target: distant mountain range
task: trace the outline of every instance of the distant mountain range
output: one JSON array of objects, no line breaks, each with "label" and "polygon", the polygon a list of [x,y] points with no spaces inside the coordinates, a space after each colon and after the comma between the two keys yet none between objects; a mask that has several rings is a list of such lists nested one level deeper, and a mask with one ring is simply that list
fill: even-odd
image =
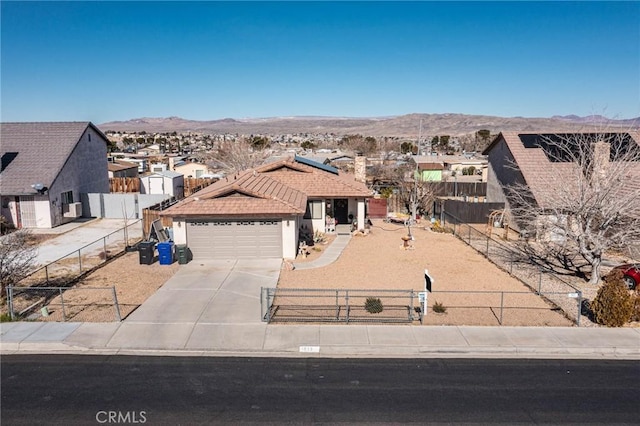
[{"label": "distant mountain range", "polygon": [[614,120],[598,115],[583,117],[572,115],[546,118],[504,117],[448,113],[442,114],[414,114],[397,116],[363,118],[341,117],[314,117],[306,116],[234,119],[230,118],[202,121],[184,119],[179,117],[157,118],[140,118],[123,121],[116,121],[100,124],[99,128],[104,131],[145,131],[149,133],[160,132],[195,132],[217,134],[227,133],[234,134],[274,134],[307,133],[361,134],[368,136],[393,136],[414,138],[418,136],[422,122],[422,136],[449,134],[453,136],[467,134],[486,128],[494,134],[502,131],[543,132],[562,132],[582,130],[615,128],[621,130],[640,129],[640,117],[633,119]]}]

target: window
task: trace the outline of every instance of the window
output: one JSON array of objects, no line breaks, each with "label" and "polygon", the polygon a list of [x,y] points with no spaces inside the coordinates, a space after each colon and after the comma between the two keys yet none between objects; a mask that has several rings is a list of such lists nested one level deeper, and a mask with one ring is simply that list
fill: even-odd
[{"label": "window", "polygon": [[61,195],[61,200],[62,204],[70,204],[74,202],[73,199],[73,192],[71,191],[66,191],[68,192],[63,192]]},{"label": "window", "polygon": [[307,205],[307,209],[304,216],[305,219],[322,219],[322,207],[323,201],[314,200],[313,201],[309,201]]},{"label": "window", "polygon": [[204,171],[202,170],[196,170],[196,178],[200,178],[203,174]]}]

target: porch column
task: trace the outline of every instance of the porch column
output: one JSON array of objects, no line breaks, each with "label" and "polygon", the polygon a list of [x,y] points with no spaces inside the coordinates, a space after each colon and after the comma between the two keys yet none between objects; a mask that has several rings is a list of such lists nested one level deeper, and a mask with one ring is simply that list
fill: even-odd
[{"label": "porch column", "polygon": [[365,199],[358,199],[357,204],[357,229],[360,230],[364,230],[365,228]]}]

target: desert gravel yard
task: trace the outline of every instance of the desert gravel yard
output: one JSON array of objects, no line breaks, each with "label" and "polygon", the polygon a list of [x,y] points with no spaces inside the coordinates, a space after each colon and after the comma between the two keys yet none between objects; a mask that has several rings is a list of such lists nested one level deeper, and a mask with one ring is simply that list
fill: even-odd
[{"label": "desert gravel yard", "polygon": [[[501,315],[503,326],[570,326],[574,324],[560,311],[540,297],[531,292],[526,286],[491,263],[483,256],[451,234],[436,233],[422,226],[413,227],[413,249],[404,249],[402,237],[407,235],[407,229],[402,225],[375,220],[368,235],[358,235],[353,237],[339,258],[333,263],[325,267],[302,270],[290,270],[283,268],[277,288],[290,289],[298,288],[319,289],[395,289],[424,291],[424,270],[428,269],[434,279],[433,292],[429,297],[429,307],[436,301],[446,306],[446,313],[434,313],[430,308],[423,324],[430,325],[472,325],[497,326]],[[319,254],[312,250],[308,259],[297,259],[294,263],[314,260]],[[488,291],[505,293],[482,293]]]}]

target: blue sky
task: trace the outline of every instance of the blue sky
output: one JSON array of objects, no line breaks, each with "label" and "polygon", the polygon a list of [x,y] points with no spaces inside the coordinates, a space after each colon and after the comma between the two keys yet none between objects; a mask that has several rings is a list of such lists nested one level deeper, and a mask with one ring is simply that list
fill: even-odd
[{"label": "blue sky", "polygon": [[618,118],[640,117],[640,2],[628,2],[230,2],[0,2],[1,11],[1,121],[92,121],[96,123],[142,117],[178,116],[199,121],[229,117],[324,116],[372,117],[418,113],[456,113],[535,117],[600,114]]}]

